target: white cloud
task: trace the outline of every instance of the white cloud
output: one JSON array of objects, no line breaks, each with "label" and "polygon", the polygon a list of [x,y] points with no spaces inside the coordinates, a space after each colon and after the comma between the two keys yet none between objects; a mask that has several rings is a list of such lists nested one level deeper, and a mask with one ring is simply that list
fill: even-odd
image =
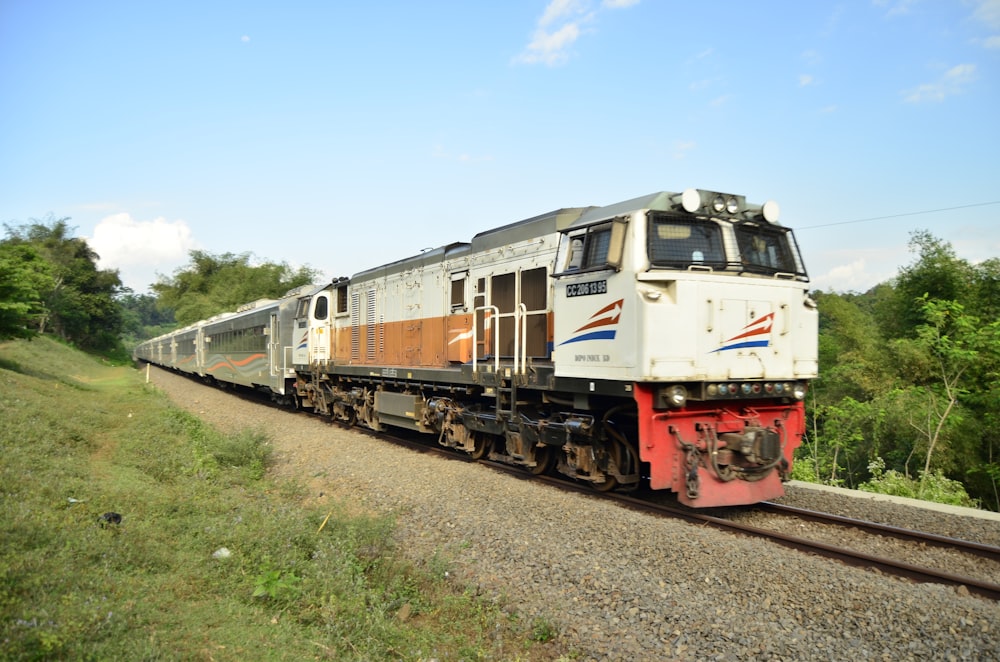
[{"label": "white cloud", "polygon": [[872,271],[867,260],[862,256],[849,262],[838,264],[820,275],[811,276],[810,288],[826,291],[841,292],[864,292],[879,284],[891,279],[895,274],[887,269],[884,261],[876,259],[874,263],[882,265],[882,273],[877,273]]},{"label": "white cloud", "polygon": [[959,64],[948,70],[935,82],[922,84],[915,88],[904,92],[905,101],[911,103],[919,103],[929,101],[939,102],[948,97],[962,93],[966,87],[976,80],[976,66],[972,64]]},{"label": "white cloud", "polygon": [[[973,19],[992,31],[1000,30],[1000,0],[981,0],[975,3],[976,7],[973,13]],[[984,48],[991,50],[1000,49],[1000,35],[994,34],[975,41],[982,44]]]},{"label": "white cloud", "polygon": [[799,77],[799,86],[804,87],[811,85],[814,81],[813,76],[808,74],[800,74]]},{"label": "white cloud", "polygon": [[578,0],[552,0],[546,8],[542,16],[538,22],[538,27],[544,27],[559,20],[575,15],[584,11],[582,3]]},{"label": "white cloud", "polygon": [[553,66],[565,63],[569,58],[568,48],[580,37],[580,28],[578,23],[570,23],[553,32],[547,32],[543,29],[536,30],[535,35],[522,54],[517,57],[515,61],[526,64],[542,63],[549,66]]},{"label": "white cloud", "polygon": [[1000,29],[1000,0],[982,0],[977,3],[976,8],[973,13],[973,17],[987,26],[992,29]]},{"label": "white cloud", "polygon": [[157,273],[168,273],[187,262],[188,251],[198,247],[190,228],[184,220],[168,221],[162,217],[149,221],[136,221],[127,213],[119,213],[103,218],[94,228],[93,237],[87,239],[89,245],[100,257],[98,266],[103,269],[118,269],[125,285],[136,291],[144,291],[155,279]]},{"label": "white cloud", "polygon": [[586,26],[594,21],[596,16],[602,11],[626,8],[638,4],[639,0],[603,0],[597,9],[592,9],[591,0],[551,0],[538,21],[531,40],[521,53],[514,58],[513,62],[521,64],[544,64],[548,66],[555,66],[563,64],[569,60],[571,46],[587,31]]}]

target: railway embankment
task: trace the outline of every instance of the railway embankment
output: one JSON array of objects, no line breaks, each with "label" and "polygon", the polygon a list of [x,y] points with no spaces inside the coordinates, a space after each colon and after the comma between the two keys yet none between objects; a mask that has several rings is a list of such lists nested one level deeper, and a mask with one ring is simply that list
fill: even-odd
[{"label": "railway embankment", "polygon": [[[767,543],[628,510],[595,498],[563,492],[537,482],[516,480],[480,465],[454,462],[407,450],[317,419],[255,404],[154,367],[151,380],[177,403],[222,430],[263,429],[272,437],[275,461],[270,471],[305,483],[308,501],[338,500],[377,512],[395,513],[397,543],[415,562],[439,568],[453,581],[481,594],[511,601],[522,616],[550,624],[559,643],[581,660],[659,659],[794,659],[798,660],[919,659],[1000,660],[1000,604],[937,584],[916,584]],[[792,486],[785,503],[962,538],[997,544],[1000,526],[993,520]]]}]

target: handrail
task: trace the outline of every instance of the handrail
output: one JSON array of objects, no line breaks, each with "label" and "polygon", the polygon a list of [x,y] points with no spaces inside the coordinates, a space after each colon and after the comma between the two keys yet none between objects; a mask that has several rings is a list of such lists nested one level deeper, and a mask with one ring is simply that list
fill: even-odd
[{"label": "handrail", "polygon": [[[506,317],[513,317],[514,322],[513,363],[515,374],[526,374],[527,336],[525,328],[525,320],[527,316],[527,306],[522,302],[517,305],[512,313],[501,314],[496,306],[490,305],[475,308],[474,313],[489,311],[493,337],[492,349],[494,357],[494,372],[500,372],[500,356],[499,345],[500,321]],[[479,361],[478,348],[478,327],[474,316],[473,321],[473,336],[472,340],[473,348],[472,367],[473,373],[477,373]]]},{"label": "handrail", "polygon": [[[499,353],[496,351],[499,344],[499,311],[497,307],[492,305],[488,305],[474,308],[474,313],[481,311],[491,311],[497,323],[493,324],[493,320],[491,317],[491,324],[493,335],[494,371],[499,373]],[[472,369],[473,373],[478,372],[478,327],[474,314],[472,323],[473,339],[473,348]],[[486,318],[484,315],[484,329]]]}]

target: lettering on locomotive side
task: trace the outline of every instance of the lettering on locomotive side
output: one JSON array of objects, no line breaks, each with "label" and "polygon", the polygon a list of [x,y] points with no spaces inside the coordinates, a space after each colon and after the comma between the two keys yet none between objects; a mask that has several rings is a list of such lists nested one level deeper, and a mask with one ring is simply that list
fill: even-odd
[{"label": "lettering on locomotive side", "polygon": [[607,354],[577,354],[573,356],[575,362],[582,362],[593,363],[610,362],[611,356]]},{"label": "lettering on locomotive side", "polygon": [[580,283],[568,284],[566,288],[566,297],[572,297],[605,294],[607,293],[607,280],[602,280]]}]

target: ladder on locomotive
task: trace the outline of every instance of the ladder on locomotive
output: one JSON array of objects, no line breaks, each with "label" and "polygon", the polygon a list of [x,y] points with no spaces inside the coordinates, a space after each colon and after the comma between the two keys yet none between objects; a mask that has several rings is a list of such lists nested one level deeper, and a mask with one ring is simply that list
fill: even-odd
[{"label": "ladder on locomotive", "polygon": [[[487,328],[485,321],[488,320],[492,338],[479,338],[479,324],[473,321],[473,346],[472,369],[474,375],[481,373],[480,364],[486,365],[486,370],[495,376],[495,411],[496,417],[516,426],[517,388],[519,380],[523,380],[527,373],[527,338],[525,320],[527,309],[524,303],[518,303],[512,313],[501,314],[495,305],[486,305],[475,308],[476,315],[483,314],[484,323],[483,328]],[[501,361],[501,354],[498,348],[502,346],[500,333],[503,319],[513,319],[513,355],[510,361]],[[488,346],[492,351],[493,364],[490,372],[486,353]],[[487,346],[487,340],[492,341]]]}]

